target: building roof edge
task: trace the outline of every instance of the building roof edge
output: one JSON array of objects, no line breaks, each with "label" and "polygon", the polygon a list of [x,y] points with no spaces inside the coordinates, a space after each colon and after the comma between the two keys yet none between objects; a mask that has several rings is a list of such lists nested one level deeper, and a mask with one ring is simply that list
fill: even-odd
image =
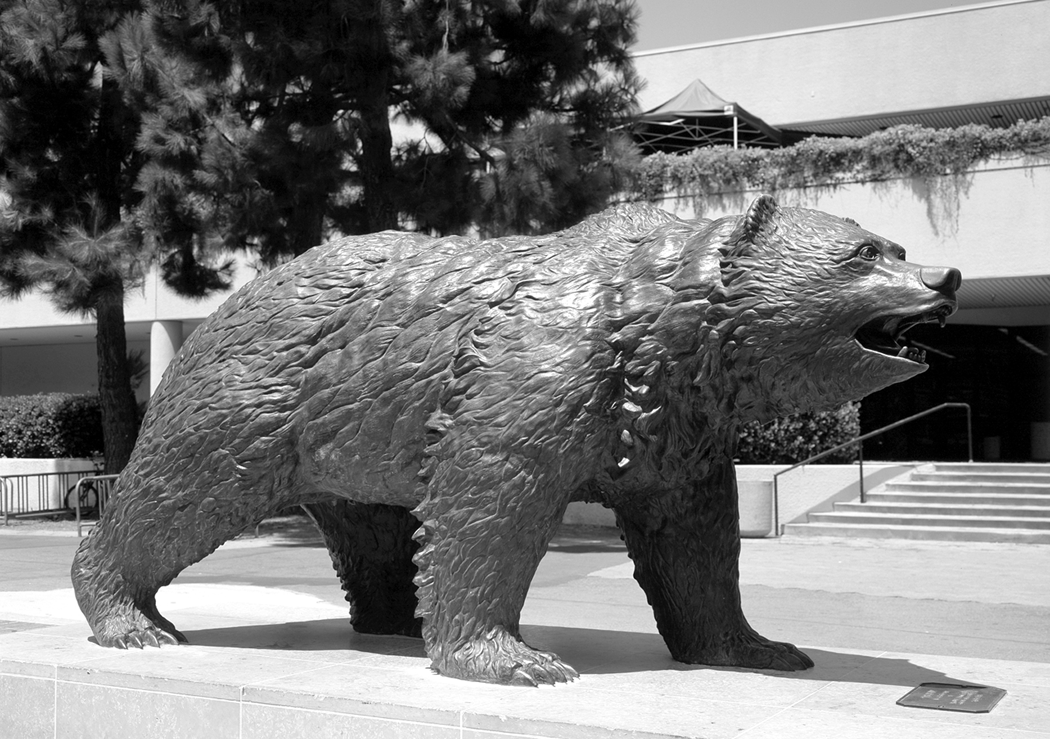
[{"label": "building roof edge", "polygon": [[996,1],[904,14],[797,29],[683,45],[638,51],[630,54],[634,58],[673,53],[698,49],[732,45],[762,40],[814,34],[851,28],[884,24],[912,20],[921,18],[978,11],[998,7],[1046,2],[1048,0],[994,0]]}]

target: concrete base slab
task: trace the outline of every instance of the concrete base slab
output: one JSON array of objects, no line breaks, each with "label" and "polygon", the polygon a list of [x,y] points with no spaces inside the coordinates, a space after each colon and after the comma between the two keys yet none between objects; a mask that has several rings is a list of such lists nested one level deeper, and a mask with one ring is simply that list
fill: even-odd
[{"label": "concrete base slab", "polygon": [[[211,584],[174,585],[161,591],[160,609],[187,633],[191,645],[121,652],[95,646],[68,590],[4,592],[0,618],[15,626],[0,635],[0,737],[151,737],[264,738],[391,737],[494,738],[499,737],[740,737],[981,737],[1050,738],[1046,696],[1050,693],[1050,664],[856,650],[819,646],[804,647],[817,667],[798,674],[685,666],[671,661],[658,634],[617,629],[615,620],[593,613],[584,629],[535,618],[521,628],[526,642],[556,652],[583,675],[571,684],[534,689],[481,685],[433,675],[418,639],[357,635],[349,628],[345,608],[306,594],[274,588]],[[894,702],[921,682],[987,684],[1006,689],[1007,694],[991,714],[964,714],[900,707]]]}]

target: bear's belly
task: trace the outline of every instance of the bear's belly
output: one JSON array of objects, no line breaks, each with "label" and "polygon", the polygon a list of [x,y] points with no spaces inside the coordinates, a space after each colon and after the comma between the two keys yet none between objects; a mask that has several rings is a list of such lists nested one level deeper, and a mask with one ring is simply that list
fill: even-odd
[{"label": "bear's belly", "polygon": [[306,404],[300,422],[292,425],[299,428],[297,447],[301,469],[301,478],[308,488],[363,503],[379,503],[412,507],[421,501],[425,493],[425,484],[420,475],[427,442],[427,422],[437,408],[441,382],[437,375],[426,377],[414,377],[412,382],[397,382],[361,393],[347,393],[326,403],[323,412],[312,415],[311,403]]}]

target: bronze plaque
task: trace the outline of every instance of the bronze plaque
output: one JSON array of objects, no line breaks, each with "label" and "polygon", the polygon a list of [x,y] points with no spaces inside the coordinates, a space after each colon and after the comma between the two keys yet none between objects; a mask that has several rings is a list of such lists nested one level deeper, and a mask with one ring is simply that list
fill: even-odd
[{"label": "bronze plaque", "polygon": [[989,712],[1007,692],[1002,689],[985,686],[938,683],[931,682],[921,684],[897,701],[897,705],[930,709],[979,713]]}]

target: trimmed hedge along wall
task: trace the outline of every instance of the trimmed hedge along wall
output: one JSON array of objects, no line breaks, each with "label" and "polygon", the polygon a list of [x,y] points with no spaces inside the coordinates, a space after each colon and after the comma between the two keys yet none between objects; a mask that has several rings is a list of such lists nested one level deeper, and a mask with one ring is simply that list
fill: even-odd
[{"label": "trimmed hedge along wall", "polygon": [[103,447],[103,437],[100,402],[97,396],[55,393],[24,396],[0,396],[0,457],[23,458],[79,458],[101,456]]},{"label": "trimmed hedge along wall", "polygon": [[[81,458],[102,456],[103,436],[98,396],[55,393],[26,396],[0,396],[0,457],[19,458]],[[792,464],[860,435],[859,403],[849,403],[837,409],[822,413],[803,413],[763,424],[751,423],[742,427],[737,456],[738,462],[746,464]],[[849,463],[857,458],[856,446],[822,459],[821,463]]]},{"label": "trimmed hedge along wall", "polygon": [[[736,459],[740,464],[794,464],[852,439],[860,435],[860,403],[852,402],[831,411],[819,413],[803,413],[772,421],[765,424],[751,423],[744,425],[741,429]],[[834,464],[851,463],[858,458],[857,444],[818,460],[817,464]]]}]

